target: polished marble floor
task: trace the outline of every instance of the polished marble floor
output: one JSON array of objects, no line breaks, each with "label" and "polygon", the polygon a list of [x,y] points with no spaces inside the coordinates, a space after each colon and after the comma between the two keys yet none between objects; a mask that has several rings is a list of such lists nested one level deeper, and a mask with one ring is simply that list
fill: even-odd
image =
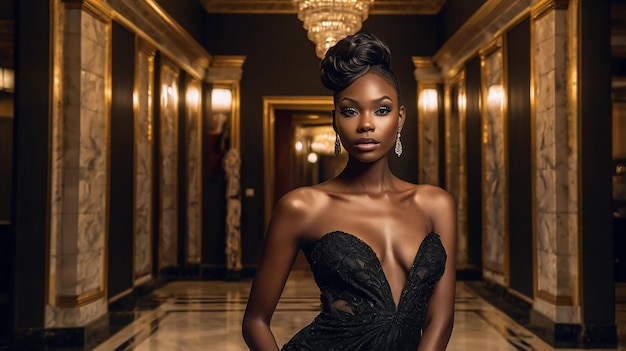
[{"label": "polished marble floor", "polygon": [[[208,350],[231,351],[248,350],[241,336],[241,322],[251,281],[226,282],[220,281],[180,281],[170,283],[155,291],[153,295],[162,302],[156,309],[136,313],[135,321],[112,336],[94,349],[98,351],[124,350],[147,351]],[[448,350],[479,351],[554,350],[550,346],[478,296],[464,282],[458,282],[456,301],[455,326]],[[312,279],[307,275],[293,274],[289,280],[272,322],[272,329],[280,346],[286,342],[293,334],[312,320],[319,310],[319,293]],[[626,300],[618,304],[616,314],[620,336],[620,347],[612,350],[626,351]]]}]

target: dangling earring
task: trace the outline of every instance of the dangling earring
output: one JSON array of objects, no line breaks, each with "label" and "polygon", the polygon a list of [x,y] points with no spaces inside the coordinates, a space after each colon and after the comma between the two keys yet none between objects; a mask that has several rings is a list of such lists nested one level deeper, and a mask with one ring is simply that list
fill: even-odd
[{"label": "dangling earring", "polygon": [[337,133],[336,134],[336,138],[334,146],[334,152],[335,156],[336,156],[340,155],[341,151],[341,145],[339,137]]},{"label": "dangling earring", "polygon": [[401,135],[400,131],[397,132],[397,137],[395,143],[395,150],[394,150],[398,157],[400,157],[402,153],[402,144],[400,139]]}]

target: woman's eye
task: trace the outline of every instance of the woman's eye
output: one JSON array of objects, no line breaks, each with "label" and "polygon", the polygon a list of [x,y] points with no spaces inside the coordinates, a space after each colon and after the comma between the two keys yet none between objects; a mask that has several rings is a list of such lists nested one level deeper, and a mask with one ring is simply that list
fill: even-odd
[{"label": "woman's eye", "polygon": [[354,116],[358,114],[357,110],[353,108],[343,108],[345,109],[341,109],[340,112],[342,115],[347,117]]},{"label": "woman's eye", "polygon": [[379,115],[386,115],[390,113],[391,112],[391,108],[384,106],[382,106],[376,110],[376,114]]}]

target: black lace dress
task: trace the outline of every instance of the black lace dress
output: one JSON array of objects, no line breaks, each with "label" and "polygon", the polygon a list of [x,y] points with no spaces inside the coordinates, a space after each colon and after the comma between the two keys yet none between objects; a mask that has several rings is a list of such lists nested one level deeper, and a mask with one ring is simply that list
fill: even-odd
[{"label": "black lace dress", "polygon": [[335,231],[327,234],[312,244],[305,252],[321,294],[322,310],[312,323],[296,334],[282,349],[283,351],[294,350],[301,351],[308,350],[323,351],[348,350],[391,351],[416,350],[420,342],[422,328],[429,300],[436,282],[441,278],[445,267],[446,253],[438,235],[430,232],[422,242],[407,277],[398,305],[396,306],[388,283],[379,260],[369,245],[359,238],[351,234],[339,231]]}]

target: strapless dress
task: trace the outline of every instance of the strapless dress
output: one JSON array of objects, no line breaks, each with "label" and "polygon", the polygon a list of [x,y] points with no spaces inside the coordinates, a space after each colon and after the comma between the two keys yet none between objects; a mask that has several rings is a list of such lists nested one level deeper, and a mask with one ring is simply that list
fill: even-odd
[{"label": "strapless dress", "polygon": [[416,350],[420,342],[422,329],[430,297],[436,284],[443,274],[447,256],[438,234],[430,232],[421,243],[409,272],[397,306],[394,301],[390,287],[378,258],[373,250],[366,242],[354,235],[339,230],[326,234],[303,250],[309,263],[316,282],[321,292],[321,311],[311,323],[300,331],[282,347],[283,351],[303,351],[307,350],[322,351],[354,351],[358,350],[379,351],[391,351]]}]

